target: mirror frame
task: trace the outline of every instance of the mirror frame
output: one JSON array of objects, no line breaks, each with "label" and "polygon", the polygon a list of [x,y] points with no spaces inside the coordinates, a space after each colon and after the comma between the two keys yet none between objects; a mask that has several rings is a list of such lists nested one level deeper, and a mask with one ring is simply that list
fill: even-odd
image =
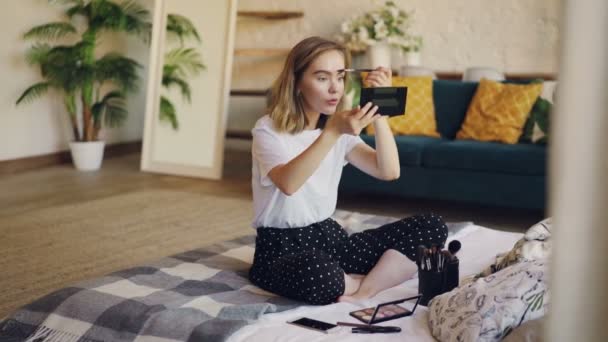
[{"label": "mirror frame", "polygon": [[223,77],[220,81],[221,93],[216,131],[217,132],[214,147],[212,167],[179,164],[168,162],[157,161],[153,159],[155,130],[158,124],[162,75],[164,62],[167,14],[166,6],[167,0],[155,0],[152,33],[150,48],[148,79],[146,93],[145,117],[144,132],[140,167],[142,171],[152,172],[202,178],[221,179],[223,167],[225,136],[228,114],[228,107],[236,26],[237,0],[221,0],[229,2],[226,35],[224,40]]}]

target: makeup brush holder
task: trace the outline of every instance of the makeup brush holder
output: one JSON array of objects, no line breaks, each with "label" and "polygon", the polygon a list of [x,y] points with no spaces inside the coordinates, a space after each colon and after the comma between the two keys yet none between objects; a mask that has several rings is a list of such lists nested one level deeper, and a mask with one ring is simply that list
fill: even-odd
[{"label": "makeup brush holder", "polygon": [[447,263],[446,267],[442,271],[426,270],[418,270],[419,280],[419,292],[422,296],[420,301],[420,305],[427,306],[431,299],[438,295],[448,292],[458,286],[459,282],[459,263],[458,258]]}]

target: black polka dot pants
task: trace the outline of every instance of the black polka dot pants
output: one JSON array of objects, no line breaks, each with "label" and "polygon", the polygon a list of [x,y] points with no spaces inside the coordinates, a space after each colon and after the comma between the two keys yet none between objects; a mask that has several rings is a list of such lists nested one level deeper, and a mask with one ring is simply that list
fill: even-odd
[{"label": "black polka dot pants", "polygon": [[397,250],[414,262],[417,246],[424,245],[428,247],[432,244],[443,245],[447,238],[447,227],[439,216],[432,214],[425,214],[410,217],[376,228],[353,234],[349,236],[343,228],[331,218],[302,228],[258,228],[257,232],[254,262],[249,274],[250,280],[259,287],[282,296],[317,305],[333,303],[345,291],[344,273],[367,274],[376,264],[384,252],[390,249]]}]

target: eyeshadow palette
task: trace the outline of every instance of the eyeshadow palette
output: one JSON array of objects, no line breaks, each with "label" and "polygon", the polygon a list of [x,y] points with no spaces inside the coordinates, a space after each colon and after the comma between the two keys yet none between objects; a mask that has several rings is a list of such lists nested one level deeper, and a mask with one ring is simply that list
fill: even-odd
[{"label": "eyeshadow palette", "polygon": [[[349,313],[351,316],[367,324],[372,324],[412,315],[416,308],[420,299],[421,295],[418,295],[413,297],[403,299],[379,304],[378,306],[357,310]],[[416,303],[411,311],[410,310],[401,306],[397,305],[406,301],[416,299]]]}]

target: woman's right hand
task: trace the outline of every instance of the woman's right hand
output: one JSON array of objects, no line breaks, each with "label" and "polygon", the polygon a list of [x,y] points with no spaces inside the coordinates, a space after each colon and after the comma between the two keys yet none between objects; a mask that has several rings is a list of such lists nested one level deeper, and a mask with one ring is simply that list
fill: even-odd
[{"label": "woman's right hand", "polygon": [[341,112],[337,112],[329,118],[326,124],[325,129],[338,134],[342,134],[359,135],[363,129],[382,116],[380,114],[376,114],[378,107],[369,102],[362,107],[358,106],[354,109]]}]

